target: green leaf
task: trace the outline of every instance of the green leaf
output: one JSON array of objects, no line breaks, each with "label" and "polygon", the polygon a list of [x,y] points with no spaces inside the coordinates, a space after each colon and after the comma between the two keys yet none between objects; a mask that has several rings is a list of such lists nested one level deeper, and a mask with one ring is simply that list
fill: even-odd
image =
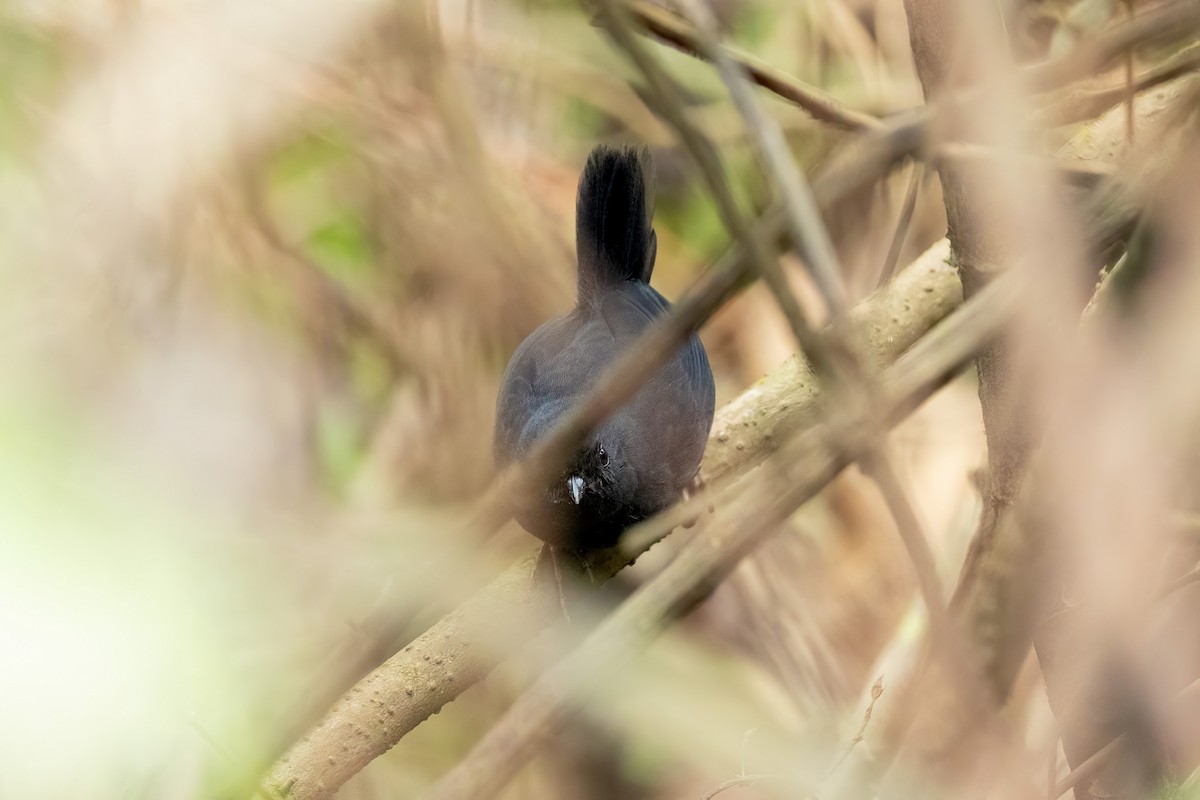
[{"label": "green leaf", "polygon": [[363,432],[357,418],[348,408],[334,403],[321,409],[317,422],[316,438],[318,463],[327,486],[335,493],[341,494],[356,472],[363,453]]},{"label": "green leaf", "polygon": [[360,217],[351,211],[341,211],[332,219],[315,230],[306,240],[306,247],[316,260],[331,275],[349,285],[363,288],[367,285],[373,260],[373,250],[370,232]]}]

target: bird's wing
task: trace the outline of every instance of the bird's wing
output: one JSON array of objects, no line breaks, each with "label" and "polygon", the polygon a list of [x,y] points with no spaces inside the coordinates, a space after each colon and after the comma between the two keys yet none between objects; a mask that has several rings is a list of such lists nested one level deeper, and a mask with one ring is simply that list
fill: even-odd
[{"label": "bird's wing", "polygon": [[[620,289],[609,294],[601,308],[601,312],[608,325],[617,348],[623,348],[670,310],[670,303],[649,284],[627,282]],[[715,395],[710,367],[703,347],[697,336],[693,335],[685,343],[675,357],[662,369],[667,376],[679,380],[694,394],[699,406],[713,406]]]},{"label": "bird's wing", "polygon": [[570,317],[561,317],[546,322],[526,338],[514,353],[503,375],[497,400],[496,421],[493,445],[495,461],[500,469],[520,457],[522,434],[531,423],[546,414],[548,405],[555,405],[558,400],[556,386],[554,360],[562,351],[565,342],[570,340]]},{"label": "bird's wing", "polygon": [[553,425],[602,370],[614,350],[612,338],[604,322],[578,311],[545,323],[526,339],[515,352],[503,377],[497,402],[496,425],[493,445],[496,465],[502,467],[521,456],[528,445]]},{"label": "bird's wing", "polygon": [[[661,461],[664,450],[674,455],[668,461],[671,471],[680,473],[669,480],[691,479],[691,472],[699,462],[714,413],[715,389],[709,362],[699,338],[692,334],[674,356],[651,379],[631,402],[638,408],[637,417],[647,426],[641,444],[646,460]],[[670,310],[670,304],[649,285],[629,282],[606,298],[601,310],[618,348],[629,346],[634,339]]]},{"label": "bird's wing", "polygon": [[493,455],[498,468],[505,467],[519,456],[517,449],[521,432],[525,425],[535,401],[531,378],[533,365],[528,338],[514,354],[503,376],[497,400],[495,429],[493,443]]}]

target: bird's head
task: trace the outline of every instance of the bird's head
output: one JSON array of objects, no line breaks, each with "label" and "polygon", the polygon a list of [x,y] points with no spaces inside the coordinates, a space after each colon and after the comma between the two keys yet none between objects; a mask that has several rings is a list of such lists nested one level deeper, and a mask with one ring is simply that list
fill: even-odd
[{"label": "bird's head", "polygon": [[619,454],[613,449],[615,442],[606,442],[598,436],[584,446],[566,470],[560,486],[555,491],[563,502],[580,506],[593,504],[595,500],[609,493],[616,482],[619,471],[619,465],[615,463],[615,457]]},{"label": "bird's head", "polygon": [[596,433],[584,444],[561,472],[547,484],[537,500],[520,505],[516,511],[518,521],[530,532],[552,545],[588,549],[612,546],[621,531],[639,518],[638,475],[631,459],[636,450],[636,443],[630,441],[620,420],[610,419],[604,429]]}]

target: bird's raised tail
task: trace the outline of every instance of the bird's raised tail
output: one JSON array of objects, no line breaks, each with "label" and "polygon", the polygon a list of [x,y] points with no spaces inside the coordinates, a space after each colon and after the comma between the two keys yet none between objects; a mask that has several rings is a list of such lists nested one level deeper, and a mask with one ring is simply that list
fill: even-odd
[{"label": "bird's raised tail", "polygon": [[654,195],[654,170],[648,151],[644,148],[613,148],[602,145],[592,150],[580,179],[577,198],[577,227],[578,289],[580,304],[595,298],[605,289],[623,281],[649,282],[656,253],[656,236],[652,227]]}]

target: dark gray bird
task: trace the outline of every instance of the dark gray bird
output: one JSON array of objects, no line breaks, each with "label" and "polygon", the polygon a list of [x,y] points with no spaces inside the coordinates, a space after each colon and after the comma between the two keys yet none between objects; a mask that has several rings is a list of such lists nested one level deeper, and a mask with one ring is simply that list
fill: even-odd
[{"label": "dark gray bird", "polygon": [[[656,255],[656,236],[653,230],[653,168],[646,150],[598,147],[591,153],[579,183],[576,212],[578,275],[577,305],[570,313],[544,323],[519,346],[506,370],[497,403],[494,455],[499,468],[519,459],[569,411],[613,359],[671,306],[649,283]],[[701,341],[695,334],[631,400],[604,422],[566,468],[539,491],[514,499],[515,518],[525,529],[555,548],[579,552],[612,546],[624,529],[675,503],[697,474],[713,418],[715,393],[712,373]]]}]

